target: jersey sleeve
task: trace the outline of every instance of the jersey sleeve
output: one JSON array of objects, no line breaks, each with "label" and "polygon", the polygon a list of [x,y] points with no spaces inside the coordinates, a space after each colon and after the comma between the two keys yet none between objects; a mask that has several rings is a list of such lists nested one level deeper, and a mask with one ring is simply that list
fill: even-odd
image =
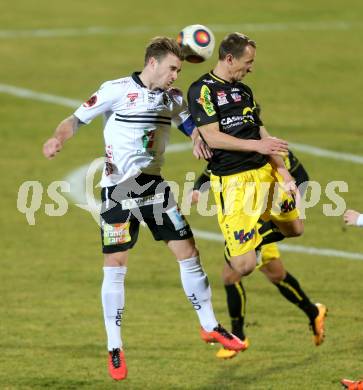
[{"label": "jersey sleeve", "polygon": [[188,95],[188,103],[191,114],[194,121],[197,126],[207,125],[211,123],[218,122],[218,118],[216,110],[215,105],[212,100],[212,94],[210,89],[207,85],[200,83],[195,83],[189,88]]},{"label": "jersey sleeve", "polygon": [[263,122],[261,118],[261,107],[254,99],[253,93],[251,89],[245,84],[243,84],[245,88],[250,96],[252,105],[252,112],[255,123],[259,126],[263,126]]},{"label": "jersey sleeve", "polygon": [[111,110],[113,103],[115,99],[115,90],[110,82],[106,82],[102,84],[98,91],[96,92],[84,103],[74,112],[74,115],[82,122],[86,124],[90,123],[93,119],[102,114],[106,112]]},{"label": "jersey sleeve", "polygon": [[263,122],[261,118],[261,111],[260,106],[257,102],[253,101],[254,105],[253,106],[253,115],[255,123],[259,126],[263,126]]},{"label": "jersey sleeve", "polygon": [[192,118],[187,104],[180,90],[174,88],[168,91],[173,103],[172,120],[180,131],[184,133],[185,135],[190,136],[196,126]]},{"label": "jersey sleeve", "polygon": [[210,177],[211,171],[207,168],[206,168],[199,177],[195,180],[193,188],[193,190],[199,190],[197,191],[203,192],[207,191],[210,187]]}]

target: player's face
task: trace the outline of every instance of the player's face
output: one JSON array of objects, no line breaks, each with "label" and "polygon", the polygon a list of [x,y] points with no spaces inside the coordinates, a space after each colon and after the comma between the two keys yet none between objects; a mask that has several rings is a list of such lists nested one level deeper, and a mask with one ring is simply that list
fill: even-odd
[{"label": "player's face", "polygon": [[155,60],[154,67],[154,71],[153,75],[155,85],[159,88],[164,89],[168,88],[177,80],[178,74],[181,70],[181,66],[182,62],[178,57],[170,53],[166,55],[166,56],[159,60]]},{"label": "player's face", "polygon": [[232,57],[230,67],[230,72],[232,81],[238,81],[243,79],[248,73],[252,72],[253,63],[255,58],[256,50],[253,46],[247,45],[244,52],[240,58],[236,58]]}]

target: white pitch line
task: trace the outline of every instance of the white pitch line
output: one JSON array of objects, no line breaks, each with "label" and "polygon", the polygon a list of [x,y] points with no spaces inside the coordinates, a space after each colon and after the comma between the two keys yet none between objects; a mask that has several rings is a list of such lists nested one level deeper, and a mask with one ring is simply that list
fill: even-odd
[{"label": "white pitch line", "polygon": [[[0,93],[5,93],[22,98],[45,102],[48,103],[52,103],[73,108],[77,108],[83,102],[78,100],[68,98],[55,95],[38,92],[31,90],[10,85],[4,84],[0,84]],[[292,148],[310,155],[347,161],[359,164],[363,164],[363,156],[356,155],[348,153],[338,152],[320,148],[304,144],[290,142],[289,144]],[[191,144],[189,141],[184,143],[172,144],[168,146],[166,152],[182,152],[191,149]]]},{"label": "white pitch line", "polygon": [[7,94],[26,99],[40,101],[48,103],[52,103],[60,105],[74,108],[79,107],[82,102],[77,100],[67,98],[50,94],[38,92],[32,90],[21,88],[15,86],[4,84],[0,84],[0,93],[7,93]]},{"label": "white pitch line", "polygon": [[[349,252],[343,251],[324,248],[320,248],[304,246],[299,245],[279,244],[279,248],[287,252],[302,253],[310,255],[317,255],[327,257],[331,257],[344,258],[346,259],[363,261],[363,254],[361,253]],[[199,238],[211,241],[224,242],[224,238],[221,234],[202,230],[192,228],[193,232],[196,237]]]},{"label": "white pitch line", "polygon": [[333,151],[316,147],[309,145],[289,142],[289,144],[292,148],[305,153],[316,156],[330,158],[338,160],[342,160],[351,162],[359,164],[363,164],[363,156],[356,155],[348,153],[340,152]]},{"label": "white pitch line", "polygon": [[[120,28],[118,27],[93,26],[82,28],[76,28],[40,29],[18,30],[0,30],[0,39],[23,38],[44,38],[67,37],[105,35],[126,35],[145,34],[158,31],[172,33],[179,31],[177,26],[151,26],[139,25],[137,26]],[[252,23],[230,24],[214,24],[208,25],[212,31],[217,32],[244,31],[253,32],[295,31],[313,31],[336,30],[347,30],[357,28],[362,28],[363,22],[356,22],[336,20],[334,21],[298,22],[288,22],[284,23],[280,22],[272,23]]]}]

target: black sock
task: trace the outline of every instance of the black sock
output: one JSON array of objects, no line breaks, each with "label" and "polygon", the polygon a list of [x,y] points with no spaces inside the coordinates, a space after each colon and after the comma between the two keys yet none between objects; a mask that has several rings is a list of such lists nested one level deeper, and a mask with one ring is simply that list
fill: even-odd
[{"label": "black sock", "polygon": [[259,229],[258,230],[260,234],[262,237],[262,241],[256,249],[260,248],[263,245],[283,240],[285,237],[279,230],[277,226],[271,221],[266,221],[268,222],[263,222]]},{"label": "black sock", "polygon": [[246,294],[243,286],[241,281],[231,285],[225,285],[225,288],[227,296],[227,301],[228,311],[231,319],[232,333],[238,337],[242,340],[246,339],[245,338],[244,331],[244,321],[246,306]]},{"label": "black sock", "polygon": [[301,310],[305,312],[305,313],[312,322],[318,314],[318,310],[315,304],[313,304],[301,288],[298,281],[294,278],[291,274],[287,273],[285,279],[278,283],[274,283],[284,297],[292,303],[298,306]]}]

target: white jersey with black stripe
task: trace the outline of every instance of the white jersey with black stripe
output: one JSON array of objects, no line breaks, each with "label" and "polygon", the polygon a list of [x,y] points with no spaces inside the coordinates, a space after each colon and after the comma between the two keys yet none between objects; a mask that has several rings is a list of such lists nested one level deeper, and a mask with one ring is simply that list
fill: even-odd
[{"label": "white jersey with black stripe", "polygon": [[175,89],[161,90],[149,90],[144,86],[136,73],[131,76],[103,83],[98,91],[92,95],[90,99],[77,109],[74,114],[82,122],[88,125],[96,116],[104,114],[105,163],[101,183],[102,187],[113,186],[141,173],[159,175],[164,160],[163,155],[168,142],[172,120],[183,132],[186,127],[193,130],[194,126],[185,101],[180,90]]}]

